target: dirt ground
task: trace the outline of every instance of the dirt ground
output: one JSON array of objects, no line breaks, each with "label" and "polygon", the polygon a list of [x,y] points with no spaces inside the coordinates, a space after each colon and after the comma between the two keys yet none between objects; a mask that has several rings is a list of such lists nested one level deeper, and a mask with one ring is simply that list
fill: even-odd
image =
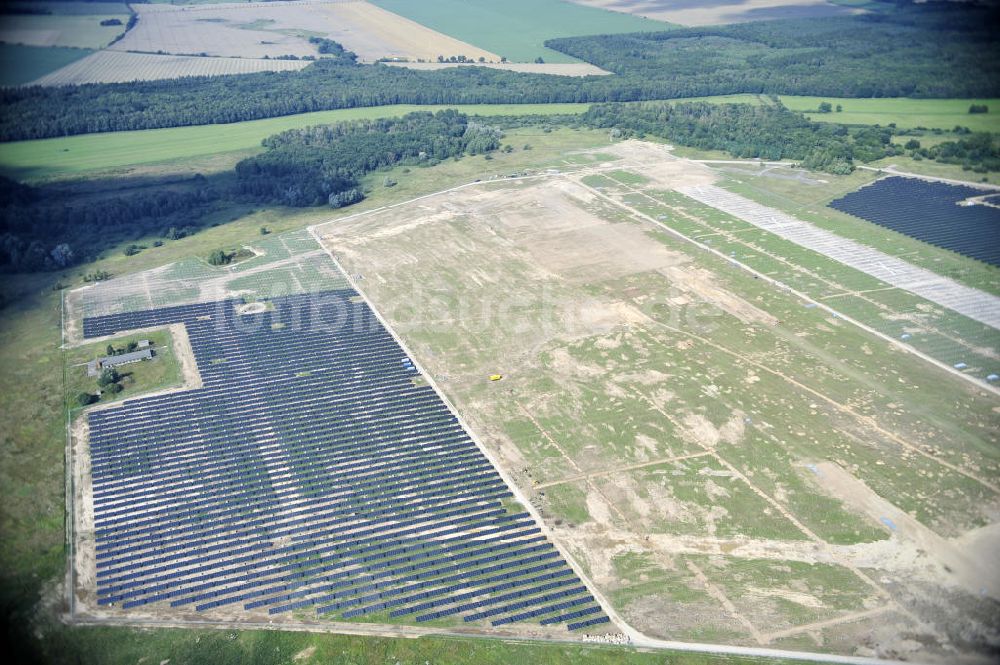
[{"label": "dirt ground", "polygon": [[[665,158],[665,146],[630,141],[603,148],[588,168],[534,180],[488,184],[426,198],[407,206],[320,226],[322,239],[403,338],[485,442],[494,451],[605,596],[634,627],[652,637],[780,646],[947,661],[960,655],[976,660],[984,645],[1000,639],[990,624],[1000,613],[989,560],[996,551],[996,495],[989,485],[976,487],[985,500],[959,520],[963,524],[988,523],[947,539],[876,493],[836,461],[844,451],[903,446],[904,458],[881,457],[900,492],[926,424],[897,431],[866,415],[859,385],[851,401],[830,397],[795,375],[799,361],[815,375],[843,371],[842,360],[817,368],[812,341],[813,333],[799,329],[760,284],[721,277],[696,250],[669,241],[612,195],[581,182],[588,175],[624,168],[643,177],[646,187],[668,190],[712,183],[715,174],[703,165]],[[975,596],[982,605],[966,619],[981,629],[976,644],[966,643],[939,617],[910,601],[918,585],[944,605]],[[959,469],[941,461],[940,472],[960,484]],[[848,538],[831,528],[834,521],[855,532]],[[780,469],[766,451],[789,456]],[[836,322],[822,325],[837,340]],[[492,384],[486,377],[499,371],[504,380]],[[847,373],[839,381],[860,381],[858,374]],[[636,556],[648,567],[633,570]]]}]

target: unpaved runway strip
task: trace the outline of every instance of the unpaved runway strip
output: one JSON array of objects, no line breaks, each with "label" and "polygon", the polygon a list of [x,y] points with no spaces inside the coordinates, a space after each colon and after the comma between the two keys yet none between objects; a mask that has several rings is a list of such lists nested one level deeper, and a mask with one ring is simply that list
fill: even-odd
[{"label": "unpaved runway strip", "polygon": [[974,320],[1000,330],[1000,298],[980,290],[965,286],[950,279],[916,266],[872,248],[842,237],[714,185],[698,185],[676,188],[679,193],[731,215],[798,245],[814,251]]}]

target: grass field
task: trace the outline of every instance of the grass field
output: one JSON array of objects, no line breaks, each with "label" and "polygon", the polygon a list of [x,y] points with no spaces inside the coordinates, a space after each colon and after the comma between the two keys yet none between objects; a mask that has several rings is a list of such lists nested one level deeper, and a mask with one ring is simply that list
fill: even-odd
[{"label": "grass field", "polygon": [[501,105],[429,106],[399,105],[326,111],[222,125],[206,125],[127,132],[82,135],[70,137],[0,144],[0,172],[19,179],[29,180],[176,160],[185,160],[230,152],[259,148],[261,140],[270,135],[289,129],[348,120],[399,116],[414,111],[434,111],[446,108],[456,108],[466,113],[484,115],[581,113],[587,109],[587,104],[529,104],[525,105]]},{"label": "grass field", "polygon": [[[895,123],[897,127],[904,129],[920,127],[951,130],[956,126],[963,126],[975,131],[1000,132],[1000,99],[911,99],[907,98],[863,99],[792,96],[780,96],[783,103],[792,110],[806,112],[817,109],[821,102],[828,102],[835,107],[839,104],[844,108],[841,113],[806,113],[814,121],[867,125],[878,124],[884,126]],[[989,114],[968,114],[968,108],[973,103],[989,105]]]},{"label": "grass field", "polygon": [[118,349],[125,348],[130,342],[148,339],[155,355],[153,359],[122,366],[117,370],[123,378],[121,382],[123,390],[116,394],[105,390],[98,401],[104,403],[128,399],[144,393],[181,385],[180,367],[172,349],[173,340],[169,331],[163,330],[143,334],[124,336],[111,341],[75,347],[67,352],[66,360],[67,370],[65,396],[67,408],[74,410],[80,406],[76,399],[81,392],[95,395],[99,388],[96,377],[88,376],[86,363],[105,356],[108,343],[112,344]]},{"label": "grass field", "polygon": [[30,46],[0,43],[0,86],[12,86],[26,84],[87,56],[93,52],[87,49],[56,47]]},{"label": "grass field", "polygon": [[[551,114],[583,113],[589,104],[507,104],[503,105],[451,105],[429,106],[401,105],[334,110],[219,125],[201,125],[129,132],[93,134],[0,144],[0,173],[21,180],[41,180],[173,161],[188,160],[258,149],[263,138],[284,130],[347,120],[398,116],[412,111],[456,108],[466,113],[482,115]],[[857,100],[829,98],[830,103],[843,103],[848,111],[856,104],[875,110],[862,116],[852,113],[811,114],[819,121],[875,123],[897,122],[900,127],[906,127],[903,117],[924,118],[917,125],[950,129],[957,124],[965,124],[998,131],[995,118],[1000,118],[1000,100],[995,100],[996,115],[968,115],[967,110],[972,100]],[[954,178],[980,180],[981,176],[963,173],[961,168],[925,161],[922,166],[905,158],[888,159],[920,172]],[[680,99],[676,102],[708,101],[715,103],[761,103],[760,96],[749,94]],[[796,110],[815,109],[822,98],[784,96],[783,103]],[[724,152],[700,157],[728,159]],[[684,155],[696,153],[679,149]],[[937,117],[937,125],[929,122]]]},{"label": "grass field", "polygon": [[[125,25],[129,17],[127,12],[121,14],[101,15],[54,14],[50,15],[5,15],[0,30],[0,42],[41,46],[53,46],[98,49],[105,47],[116,37],[125,31]],[[106,19],[118,19],[121,25],[101,26],[100,22]]]},{"label": "grass field", "polygon": [[540,56],[547,62],[578,62],[575,58],[545,47],[544,41],[555,38],[597,34],[661,31],[670,28],[670,24],[578,5],[560,0],[511,0],[501,3],[484,0],[438,0],[432,3],[417,3],[406,0],[372,0],[375,4],[438,31],[505,57],[510,61],[531,62]]}]

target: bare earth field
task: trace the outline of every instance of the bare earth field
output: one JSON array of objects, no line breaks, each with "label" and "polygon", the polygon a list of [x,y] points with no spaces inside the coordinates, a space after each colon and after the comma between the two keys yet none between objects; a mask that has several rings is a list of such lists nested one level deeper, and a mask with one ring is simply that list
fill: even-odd
[{"label": "bare earth field", "polygon": [[631,14],[686,26],[715,25],[768,19],[819,17],[848,14],[857,11],[822,0],[724,0],[720,2],[704,2],[685,0],[571,0],[578,4]]},{"label": "bare earth field", "polygon": [[101,50],[36,80],[32,84],[47,86],[78,85],[89,83],[114,83],[141,80],[171,79],[192,76],[215,76],[250,73],[265,71],[296,71],[308,66],[311,62],[288,60],[182,56],[131,53],[107,50]]},{"label": "bare earth field", "polygon": [[156,4],[135,6],[139,16],[138,24],[121,40],[112,46],[113,50],[186,55],[205,53],[212,56],[255,58],[317,55],[316,48],[307,42],[310,36],[328,37],[357,53],[362,61],[371,62],[384,57],[433,60],[440,56],[464,55],[469,58],[499,61],[499,56],[446,36],[366,2],[358,0],[343,2],[280,2],[183,6]]},{"label": "bare earth field", "polygon": [[[945,662],[987,662],[1000,643],[1000,583],[994,563],[1000,510],[1000,400],[994,392],[943,370],[823,310],[804,306],[801,298],[684,237],[700,218],[738,233],[755,228],[676,192],[713,185],[718,173],[699,164],[666,158],[662,148],[628,141],[593,153],[567,154],[557,172],[479,184],[318,226],[317,233],[524,491],[633,632],[635,644],[689,640]],[[670,201],[654,215],[637,209],[646,195]],[[825,278],[847,279],[852,269],[842,266]]]}]

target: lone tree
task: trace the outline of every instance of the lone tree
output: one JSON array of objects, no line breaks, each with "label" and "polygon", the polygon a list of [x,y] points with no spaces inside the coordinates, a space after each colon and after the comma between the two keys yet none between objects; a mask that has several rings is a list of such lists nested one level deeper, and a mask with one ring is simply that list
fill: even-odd
[{"label": "lone tree", "polygon": [[971,104],[968,113],[971,114],[988,114],[988,106],[985,104]]},{"label": "lone tree", "polygon": [[208,264],[215,266],[220,266],[229,264],[232,260],[232,255],[221,249],[217,249],[210,253],[208,260]]},{"label": "lone tree", "polygon": [[103,388],[107,388],[115,384],[119,381],[120,377],[119,373],[113,368],[107,368],[102,371],[97,384]]}]

